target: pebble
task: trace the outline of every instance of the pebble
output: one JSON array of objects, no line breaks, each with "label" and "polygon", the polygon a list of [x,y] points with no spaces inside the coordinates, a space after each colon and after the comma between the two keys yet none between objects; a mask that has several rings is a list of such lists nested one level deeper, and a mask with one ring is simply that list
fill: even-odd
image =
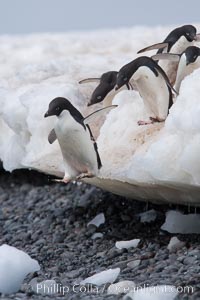
[{"label": "pebble", "polygon": [[132,268],[134,268],[140,265],[141,260],[135,260],[127,263],[127,267]]}]

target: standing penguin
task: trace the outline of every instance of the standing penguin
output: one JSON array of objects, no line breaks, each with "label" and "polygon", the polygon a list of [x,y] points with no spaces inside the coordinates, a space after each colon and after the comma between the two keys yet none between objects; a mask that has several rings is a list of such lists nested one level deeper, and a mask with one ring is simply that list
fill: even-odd
[{"label": "standing penguin", "polygon": [[200,68],[200,48],[195,46],[189,46],[185,51],[180,54],[163,53],[152,56],[153,60],[163,60],[161,59],[172,61],[179,62],[178,67],[175,84],[174,87],[177,92],[179,92],[181,83],[184,78],[188,75],[192,73],[195,69]]},{"label": "standing penguin", "polygon": [[[93,82],[97,81],[99,84],[95,89],[93,92],[88,104],[88,106],[92,106],[90,105],[96,104],[103,101],[104,105],[104,107],[112,105],[112,101],[114,97],[117,93],[121,91],[121,90],[116,91],[114,88],[116,84],[117,76],[118,72],[116,71],[109,71],[107,72],[102,74],[100,78],[89,78],[79,81],[80,84],[84,83]],[[128,82],[125,86],[125,88],[129,89],[133,89],[132,85]]]},{"label": "standing penguin", "polygon": [[79,179],[95,177],[98,173],[98,171],[102,166],[96,143],[94,139],[90,128],[88,124],[95,116],[100,114],[103,112],[107,112],[116,106],[105,108],[93,113],[85,118],[82,115],[70,102],[70,101],[61,97],[59,97],[54,99],[50,102],[48,110],[43,117],[57,116],[57,121],[54,129],[50,133],[48,139],[49,143],[53,143],[57,138],[59,143],[63,158],[65,173],[65,177],[61,180],[56,180],[66,183],[74,179],[78,180]]},{"label": "standing penguin", "polygon": [[[138,51],[138,53],[142,53],[149,50],[158,49],[157,55],[159,53],[175,53],[180,54],[188,47],[193,45],[195,41],[199,41],[200,39],[200,34],[197,34],[197,32],[196,28],[192,25],[185,25],[180,27],[176,28],[170,32],[163,42],[152,45]],[[176,62],[166,62],[168,63],[161,61],[160,65],[166,73],[171,83],[175,84],[174,83],[176,77],[176,73],[178,65],[178,63]]]},{"label": "standing penguin", "polygon": [[145,105],[150,113],[150,121],[138,121],[138,125],[144,125],[151,124],[155,122],[160,122],[165,120],[168,114],[169,109],[173,103],[172,98],[172,89],[176,92],[171,85],[167,76],[160,66],[151,58],[146,56],[142,56],[137,58],[121,68],[118,74],[117,81],[116,89],[120,88],[125,84],[132,78],[135,82],[137,88],[140,94],[143,99]]}]

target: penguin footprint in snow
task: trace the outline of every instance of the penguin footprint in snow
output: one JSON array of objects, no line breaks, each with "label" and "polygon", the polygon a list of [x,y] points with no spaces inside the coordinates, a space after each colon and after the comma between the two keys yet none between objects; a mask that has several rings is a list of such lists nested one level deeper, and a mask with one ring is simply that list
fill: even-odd
[{"label": "penguin footprint in snow", "polygon": [[115,105],[101,109],[91,114],[85,118],[82,115],[70,102],[70,101],[61,97],[59,97],[54,99],[50,102],[48,110],[43,117],[57,116],[57,120],[55,127],[50,133],[48,139],[51,144],[57,139],[62,153],[64,165],[65,173],[65,177],[61,180],[55,180],[66,183],[72,180],[76,180],[81,179],[88,177],[95,177],[102,165],[100,157],[98,151],[97,145],[93,137],[92,132],[88,124],[94,120],[98,116],[109,111],[117,106]]}]

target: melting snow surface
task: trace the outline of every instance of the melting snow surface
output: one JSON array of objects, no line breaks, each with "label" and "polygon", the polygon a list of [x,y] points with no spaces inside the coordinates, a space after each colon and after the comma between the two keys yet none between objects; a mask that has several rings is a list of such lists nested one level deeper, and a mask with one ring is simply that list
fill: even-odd
[{"label": "melting snow surface", "polygon": [[31,258],[29,255],[22,251],[17,249],[17,248],[4,244],[5,245],[0,246],[0,293],[13,293],[18,291],[24,279],[29,273],[34,272],[40,270],[40,267],[37,261]]}]

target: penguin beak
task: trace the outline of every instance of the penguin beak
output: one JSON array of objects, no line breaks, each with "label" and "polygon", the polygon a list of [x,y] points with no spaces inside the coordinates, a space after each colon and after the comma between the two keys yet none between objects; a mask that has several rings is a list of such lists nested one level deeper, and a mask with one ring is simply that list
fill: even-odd
[{"label": "penguin beak", "polygon": [[190,61],[186,60],[186,65],[187,67],[190,63]]},{"label": "penguin beak", "polygon": [[44,114],[44,118],[49,117],[49,112],[48,111]]},{"label": "penguin beak", "polygon": [[196,36],[194,38],[195,41],[200,41],[200,33],[196,34]]}]

